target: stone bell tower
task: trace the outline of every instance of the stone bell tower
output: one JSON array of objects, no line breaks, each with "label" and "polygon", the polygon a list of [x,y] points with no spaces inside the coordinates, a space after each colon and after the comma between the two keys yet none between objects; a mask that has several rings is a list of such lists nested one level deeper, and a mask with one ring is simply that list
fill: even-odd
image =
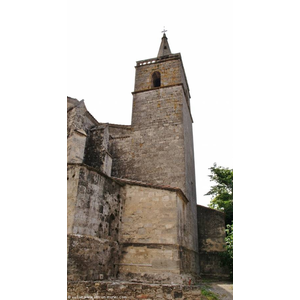
[{"label": "stone bell tower", "polygon": [[187,208],[187,222],[184,226],[185,234],[188,239],[189,255],[194,256],[193,269],[197,269],[198,245],[196,197],[194,155],[192,125],[193,121],[191,112],[189,88],[180,52],[172,55],[166,34],[164,32],[157,57],[137,62],[136,66],[135,85],[133,95],[132,122],[133,137],[132,144],[132,154],[134,158],[124,177],[144,182],[181,188],[189,201]]}]

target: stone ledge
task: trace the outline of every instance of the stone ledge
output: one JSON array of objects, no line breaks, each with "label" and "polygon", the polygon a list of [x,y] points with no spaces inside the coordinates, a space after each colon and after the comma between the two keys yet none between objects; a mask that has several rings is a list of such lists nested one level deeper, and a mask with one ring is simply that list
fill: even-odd
[{"label": "stone ledge", "polygon": [[155,87],[147,89],[139,90],[132,92],[133,95],[138,93],[150,91],[157,90],[165,88],[175,87],[176,86],[180,86],[184,87],[183,84],[184,83],[180,83],[176,84],[168,85],[163,86]]}]

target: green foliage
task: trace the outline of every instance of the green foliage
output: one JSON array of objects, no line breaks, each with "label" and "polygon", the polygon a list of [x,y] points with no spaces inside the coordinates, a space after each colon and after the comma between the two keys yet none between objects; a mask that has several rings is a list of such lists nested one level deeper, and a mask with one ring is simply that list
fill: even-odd
[{"label": "green foliage", "polygon": [[211,195],[212,198],[210,202],[209,207],[214,209],[219,210],[225,213],[225,222],[226,226],[225,233],[226,231],[225,243],[226,251],[221,253],[220,252],[222,265],[228,267],[230,272],[231,280],[233,277],[233,170],[219,166],[219,168],[215,162],[213,166],[214,167],[210,167],[211,175],[209,175],[211,181],[215,182],[216,184],[212,186],[210,190],[206,195]]},{"label": "green foliage", "polygon": [[228,223],[226,230],[225,228],[226,235],[225,239],[227,251],[231,260],[233,259],[233,224],[229,225]]},{"label": "green foliage", "polygon": [[229,223],[226,227],[225,232],[226,232],[225,243],[226,251],[221,253],[221,259],[222,265],[226,266],[229,268],[230,274],[231,279],[233,279],[233,224],[229,225]]},{"label": "green foliage", "polygon": [[210,291],[205,288],[202,288],[201,290],[201,294],[207,298],[209,300],[219,300],[219,297],[218,299],[217,295]]},{"label": "green foliage", "polygon": [[219,210],[225,213],[225,224],[231,224],[233,220],[233,171],[234,170],[222,167],[218,167],[216,163],[214,163],[213,167],[209,168],[211,172],[210,179],[210,181],[213,181],[217,184],[212,186],[210,190],[206,195],[211,195],[212,197],[210,202],[209,207],[214,209]]}]

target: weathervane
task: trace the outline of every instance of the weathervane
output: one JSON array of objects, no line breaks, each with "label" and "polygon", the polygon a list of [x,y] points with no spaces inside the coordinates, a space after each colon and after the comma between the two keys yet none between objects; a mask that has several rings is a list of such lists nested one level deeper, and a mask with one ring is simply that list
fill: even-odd
[{"label": "weathervane", "polygon": [[162,33],[166,34],[164,33],[168,31],[166,30],[165,29],[165,25],[164,28],[162,32]]}]

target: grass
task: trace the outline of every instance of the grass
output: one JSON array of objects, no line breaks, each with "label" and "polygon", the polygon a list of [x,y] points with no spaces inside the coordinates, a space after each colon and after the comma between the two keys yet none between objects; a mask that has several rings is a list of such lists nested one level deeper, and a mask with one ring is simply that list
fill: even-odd
[{"label": "grass", "polygon": [[217,295],[210,291],[204,288],[202,288],[201,291],[202,295],[206,297],[209,300],[219,300],[219,297],[218,299]]}]

